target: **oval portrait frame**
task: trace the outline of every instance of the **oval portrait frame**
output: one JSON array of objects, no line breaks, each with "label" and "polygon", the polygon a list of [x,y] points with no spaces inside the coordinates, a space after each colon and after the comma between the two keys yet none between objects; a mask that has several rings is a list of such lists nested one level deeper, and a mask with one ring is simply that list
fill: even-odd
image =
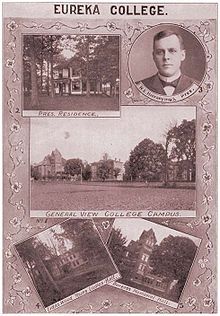
[{"label": "oval portrait frame", "polygon": [[[178,24],[166,22],[168,23],[161,23],[153,25],[139,34],[134,41],[129,51],[128,55],[127,66],[128,72],[133,84],[141,94],[156,102],[169,103],[178,102],[186,99],[193,95],[201,87],[206,75],[207,67],[206,48],[200,39],[190,29]],[[157,73],[157,69],[154,63],[152,55],[153,49],[153,36],[164,29],[168,29],[178,33],[182,36],[186,52],[186,57],[181,66],[183,74],[193,78],[194,83],[179,93],[169,96],[161,94],[151,90],[143,84],[142,80],[147,77],[148,78]],[[139,73],[145,73],[147,68],[149,75],[142,75]],[[151,64],[147,62],[150,57]],[[188,68],[188,73],[184,70]],[[188,57],[191,51],[191,57]],[[142,61],[138,63],[137,59]],[[144,46],[147,47],[145,51]],[[149,45],[146,45],[148,41]]]}]

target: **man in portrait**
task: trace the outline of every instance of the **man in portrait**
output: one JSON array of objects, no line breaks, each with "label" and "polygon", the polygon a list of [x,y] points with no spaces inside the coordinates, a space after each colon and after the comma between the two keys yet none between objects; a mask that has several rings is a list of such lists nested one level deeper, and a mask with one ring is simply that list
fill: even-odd
[{"label": "man in portrait", "polygon": [[138,84],[141,83],[153,92],[163,95],[171,96],[172,95],[178,94],[189,88],[196,81],[181,72],[181,65],[185,58],[186,54],[182,37],[177,33],[173,31],[169,30],[164,30],[154,35],[153,46],[153,59],[158,70],[156,74],[150,77],[144,79],[138,82]]}]

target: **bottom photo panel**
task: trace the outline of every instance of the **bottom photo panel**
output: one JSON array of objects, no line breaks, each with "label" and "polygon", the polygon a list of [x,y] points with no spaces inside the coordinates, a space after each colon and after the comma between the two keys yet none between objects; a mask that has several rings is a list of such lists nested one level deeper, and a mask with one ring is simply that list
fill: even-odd
[{"label": "bottom photo panel", "polygon": [[111,257],[108,250],[103,242],[93,221],[89,219],[83,220],[69,219],[61,223],[55,225],[15,245],[16,250],[22,260],[25,269],[32,281],[33,285],[41,300],[47,312],[53,311],[61,306],[95,290],[106,284],[115,280],[120,277],[118,270]]},{"label": "bottom photo panel", "polygon": [[111,285],[120,289],[172,307],[177,308],[182,293],[185,286],[198,249],[201,241],[199,238],[144,219],[115,219],[107,244],[108,248],[121,275],[120,280],[114,281]]}]

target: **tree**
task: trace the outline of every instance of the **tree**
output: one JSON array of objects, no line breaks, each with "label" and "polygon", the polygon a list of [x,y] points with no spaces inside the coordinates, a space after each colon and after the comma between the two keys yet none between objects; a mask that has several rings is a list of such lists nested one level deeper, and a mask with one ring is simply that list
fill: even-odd
[{"label": "tree", "polygon": [[83,168],[83,172],[82,175],[84,180],[87,181],[91,179],[92,173],[91,166],[89,164],[85,164],[87,165]]},{"label": "tree", "polygon": [[70,174],[72,176],[76,175],[80,175],[82,172],[83,164],[81,159],[75,158],[77,159],[70,159],[66,161],[64,168],[65,173]]},{"label": "tree", "polygon": [[35,36],[33,35],[31,36],[30,37],[31,41],[30,48],[30,61],[31,79],[31,106],[37,108],[39,105],[38,86],[37,81],[37,77],[36,58],[36,49]]},{"label": "tree", "polygon": [[127,243],[126,237],[123,236],[120,228],[115,229],[113,226],[110,237],[107,243],[108,248],[116,264],[116,265],[120,265],[122,262],[123,257],[126,250],[126,241]]},{"label": "tree", "polygon": [[77,60],[81,75],[86,87],[86,93],[88,97],[90,95],[91,85],[93,85],[94,94],[96,94],[96,90],[98,85],[100,90],[102,89],[102,84],[110,83],[110,95],[115,94],[116,88],[117,79],[119,78],[119,36],[113,36],[97,35],[93,36],[89,35],[69,35],[67,36],[63,36],[62,41],[62,47],[71,51],[74,53],[74,60]]},{"label": "tree", "polygon": [[[185,120],[178,126],[174,126],[168,133],[169,144],[172,146],[171,151],[169,158],[171,160],[178,161],[180,170],[185,167],[187,171],[187,181],[195,181],[196,161],[196,145],[195,136],[196,130],[195,121],[194,119],[190,121]],[[190,172],[193,175],[190,179]],[[185,163],[183,167],[184,161]]]},{"label": "tree", "polygon": [[31,276],[34,283],[41,297],[44,302],[45,306],[51,305],[53,302],[61,299],[61,294],[58,285],[57,285],[45,264],[45,258],[52,255],[51,249],[45,244],[36,237],[33,237],[21,243],[16,245],[16,249],[21,257],[28,271]]},{"label": "tree", "polygon": [[41,177],[41,175],[38,169],[31,165],[31,177],[35,179],[35,180],[39,180]]},{"label": "tree", "polygon": [[120,168],[114,168],[113,170],[113,174],[115,178],[116,180],[119,174],[120,174],[121,170]]},{"label": "tree", "polygon": [[109,177],[111,170],[111,164],[110,166],[109,161],[102,161],[97,167],[97,177],[103,181],[104,181]]},{"label": "tree", "polygon": [[82,256],[85,260],[90,259],[94,259],[99,255],[103,253],[103,245],[101,240],[92,221],[90,220],[79,219],[79,220],[72,219],[67,221],[60,224],[64,231],[59,235],[70,240],[71,240],[74,245],[80,252]]},{"label": "tree", "polygon": [[164,171],[165,151],[164,147],[160,144],[155,144],[151,139],[146,138],[138,144],[130,154],[129,161],[129,171],[131,175],[132,179],[139,180],[145,180],[152,181],[154,180],[159,181]]},{"label": "tree", "polygon": [[190,269],[196,254],[197,248],[194,242],[190,239],[186,237],[176,236],[169,235],[169,236],[163,239],[160,244],[155,246],[149,258],[149,263],[152,268],[152,273],[161,276],[170,278],[174,280],[178,280],[178,286],[180,294],[184,286]]},{"label": "tree", "polygon": [[132,172],[130,164],[130,161],[129,160],[124,163],[124,168],[125,172],[123,178],[125,181],[132,181]]}]

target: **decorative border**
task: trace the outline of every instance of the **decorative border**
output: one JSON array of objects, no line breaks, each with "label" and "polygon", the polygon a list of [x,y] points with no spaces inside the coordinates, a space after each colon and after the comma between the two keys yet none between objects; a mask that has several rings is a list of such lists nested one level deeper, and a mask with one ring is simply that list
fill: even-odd
[{"label": "decorative border", "polygon": [[[5,157],[8,166],[4,168],[5,186],[5,205],[4,214],[5,218],[4,253],[4,267],[7,278],[7,285],[5,282],[5,309],[11,313],[36,312],[41,312],[41,305],[36,301],[35,310],[28,310],[29,302],[37,300],[32,295],[32,289],[27,285],[25,277],[20,273],[17,258],[13,253],[12,246],[14,242],[29,235],[30,231],[39,231],[46,228],[48,224],[47,220],[36,220],[28,218],[26,202],[22,197],[24,193],[24,187],[21,178],[22,166],[24,169],[26,149],[23,132],[25,128],[24,123],[25,119],[21,118],[21,109],[19,104],[20,84],[21,79],[18,73],[17,54],[19,48],[17,44],[17,32],[22,28],[28,28],[32,30],[53,30],[58,31],[64,28],[71,30],[78,30],[82,33],[86,30],[95,30],[104,28],[113,33],[120,30],[124,34],[123,48],[127,54],[135,33],[145,30],[151,26],[138,22],[136,27],[127,22],[125,29],[119,28],[115,22],[108,21],[107,23],[93,27],[86,23],[76,23],[75,27],[58,21],[46,27],[42,23],[18,24],[15,19],[7,23],[5,30],[6,47],[4,64],[5,84],[4,114],[7,119],[4,124],[5,130]],[[176,313],[184,313],[197,312],[212,313],[216,312],[216,295],[215,290],[216,268],[214,264],[215,260],[215,243],[212,238],[216,231],[215,221],[216,217],[215,198],[214,191],[216,181],[214,177],[215,171],[215,129],[214,125],[215,119],[215,93],[216,87],[212,79],[213,69],[210,65],[207,70],[207,80],[204,84],[205,92],[198,104],[197,108],[202,112],[202,121],[199,127],[202,134],[203,162],[202,169],[203,199],[199,218],[185,221],[170,219],[160,222],[172,228],[180,226],[187,231],[191,231],[203,237],[202,249],[198,256],[197,263],[193,269],[197,268],[192,284],[193,294],[183,298]],[[136,299],[130,301],[126,299],[121,303],[115,302],[110,296],[98,303],[92,304],[86,304],[73,310],[65,311],[70,313],[111,311],[117,308],[117,312],[137,312],[142,308]],[[215,37],[210,33],[210,21],[202,21],[198,24],[188,25],[180,24],[198,33],[207,47],[214,41]],[[149,100],[135,98],[131,84],[128,89],[123,92],[129,104],[149,104]],[[172,309],[162,307],[154,304],[152,308],[150,304],[145,313],[173,313]],[[208,52],[208,62],[214,59],[209,47]]]}]

